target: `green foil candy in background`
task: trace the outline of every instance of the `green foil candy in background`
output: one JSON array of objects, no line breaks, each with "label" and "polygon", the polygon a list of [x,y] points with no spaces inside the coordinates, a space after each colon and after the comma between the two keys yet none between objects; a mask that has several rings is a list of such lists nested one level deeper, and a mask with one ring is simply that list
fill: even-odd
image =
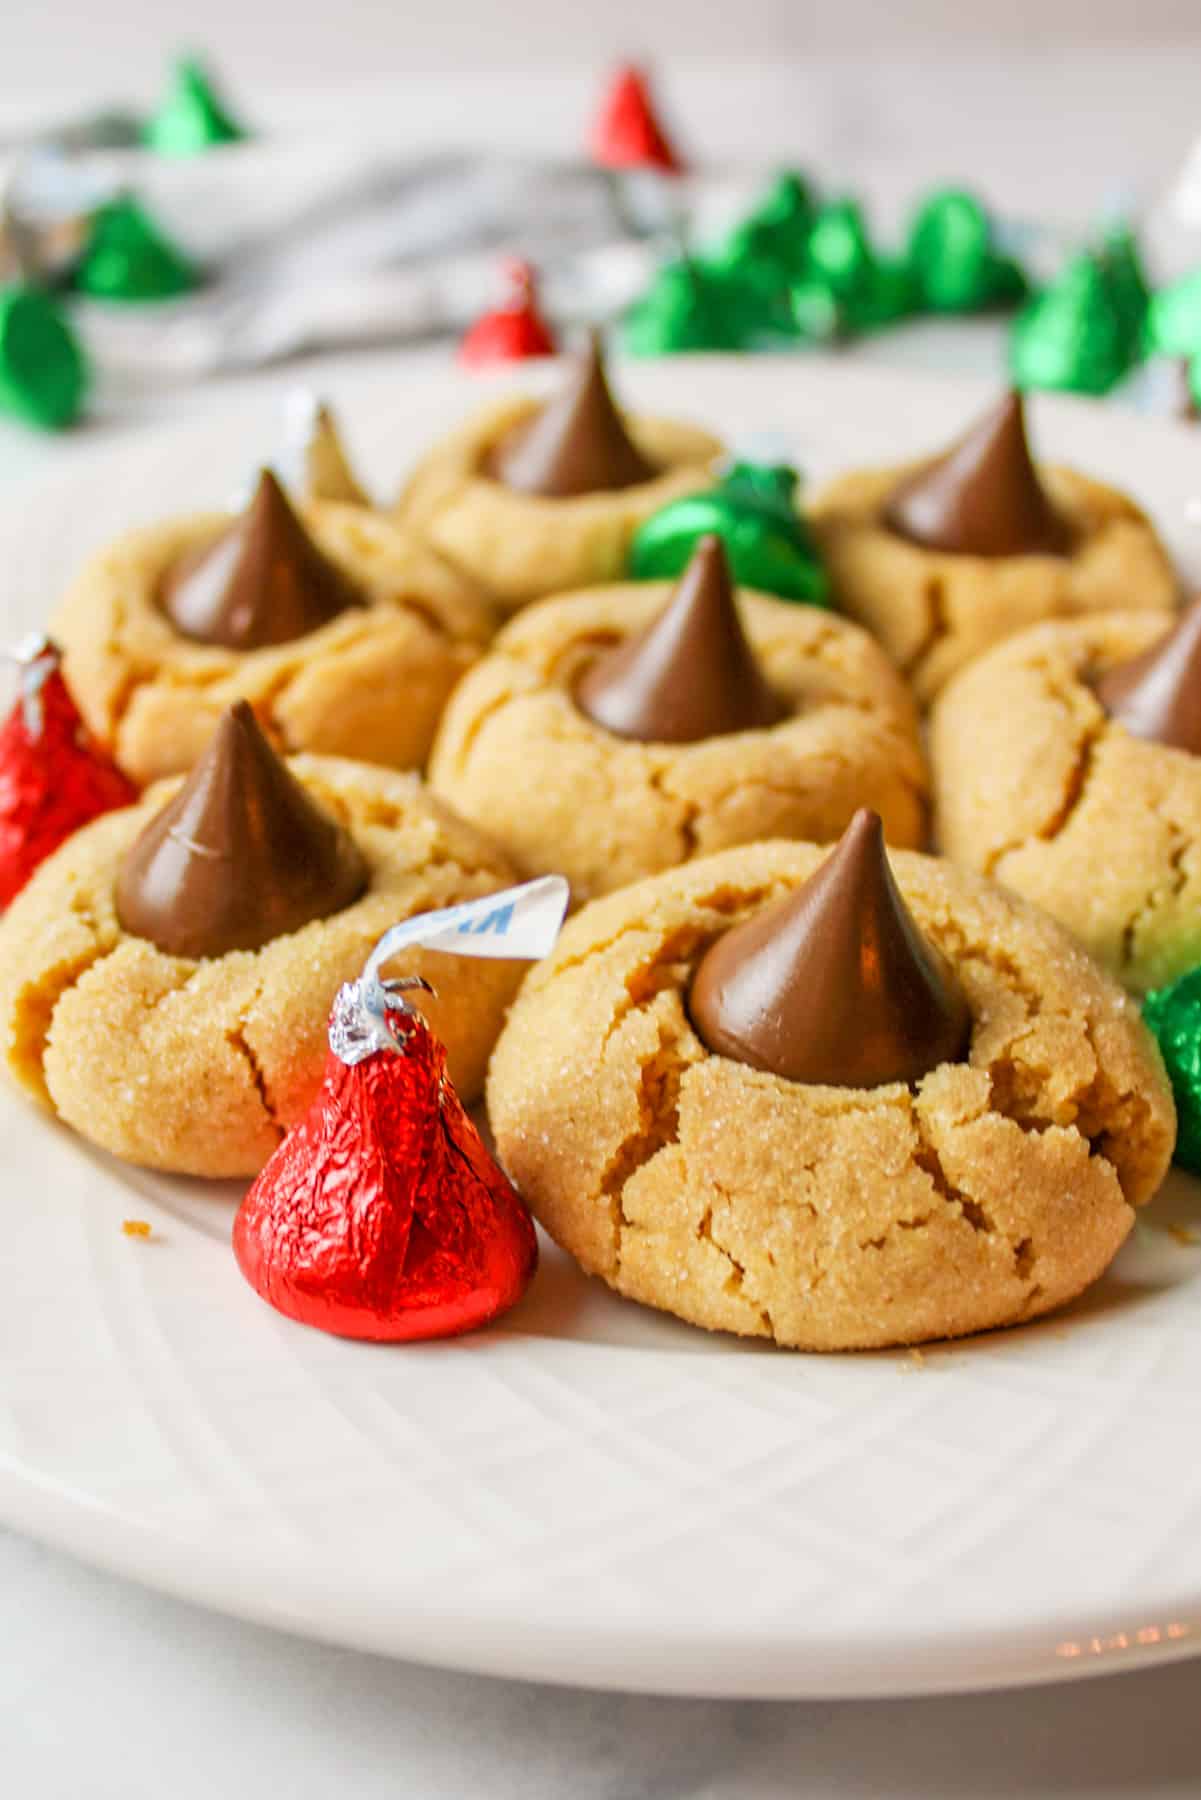
[{"label": "green foil candy in background", "polygon": [[885,328],[911,316],[917,308],[917,293],[907,264],[902,260],[891,258],[878,258],[872,276],[863,291],[848,303],[849,320],[853,328],[865,332]]},{"label": "green foil candy in background", "polygon": [[1127,224],[1116,224],[1105,233],[1099,252],[1099,261],[1108,281],[1112,300],[1131,365],[1137,360],[1141,352],[1151,291],[1136,238]]},{"label": "green foil candy in background", "polygon": [[[873,245],[860,203],[844,198],[816,208],[810,188],[796,171],[780,174],[754,209],[708,255],[682,258],[664,266],[625,317],[622,342],[631,355],[651,356],[690,350],[770,349],[797,342],[825,345],[884,328],[912,315],[921,305],[920,287],[908,258],[881,256]],[[993,257],[989,277],[995,281],[1022,282],[1016,267]]]},{"label": "green foil candy in background", "polygon": [[625,315],[620,334],[622,347],[630,356],[651,357],[685,352],[726,351],[738,348],[742,342],[737,313],[728,284],[695,258],[687,257],[666,264],[658,270],[649,288]]},{"label": "green foil candy in background", "polygon": [[629,558],[630,573],[638,580],[668,579],[682,573],[700,536],[716,532],[722,539],[737,583],[790,600],[822,606],[829,604],[829,582],[815,547],[795,505],[798,475],[790,466],[734,463],[713,490],[676,499],[644,523],[634,537]]},{"label": "green foil candy in background", "polygon": [[920,306],[934,312],[969,312],[1017,302],[1026,292],[1026,280],[1016,261],[997,252],[993,223],[982,205],[974,195],[959,189],[942,189],[928,196],[911,223],[906,252],[906,261]]},{"label": "green foil candy in background", "polygon": [[0,289],[0,410],[46,429],[61,429],[74,421],[81,409],[89,375],[84,355],[70,327],[52,297],[37,287],[20,284]]},{"label": "green foil candy in background", "polygon": [[1193,357],[1201,355],[1201,269],[1156,292],[1149,301],[1144,328],[1147,344],[1153,352],[1164,355]]},{"label": "green foil candy in background", "polygon": [[917,295],[907,266],[901,259],[879,257],[872,246],[861,207],[855,201],[843,200],[824,206],[816,217],[809,241],[808,275],[792,289],[793,316],[799,333],[820,342],[891,326],[913,312]]},{"label": "green foil candy in background", "polygon": [[167,237],[133,198],[125,195],[100,208],[93,217],[91,235],[74,276],[74,286],[95,298],[131,302],[153,301],[176,297],[196,287],[199,278],[197,268]]},{"label": "green foil candy in background", "polygon": [[799,173],[787,170],[779,175],[749,215],[731,233],[709,259],[711,268],[737,276],[747,265],[770,264],[784,281],[802,277],[807,269],[809,238],[815,215],[815,204],[810,188]]},{"label": "green foil candy in background", "polygon": [[682,256],[661,266],[643,295],[626,313],[621,332],[622,347],[634,356],[654,356],[693,351],[727,351],[777,345],[797,338],[789,294],[790,283],[805,270],[809,233],[814,213],[811,193],[800,174],[786,171],[777,178],[753,210],[710,254]]},{"label": "green foil candy in background", "polygon": [[143,135],[147,147],[168,156],[188,156],[198,154],[216,145],[243,140],[248,135],[225,107],[203,66],[193,58],[183,58],[175,65],[170,89],[161,107],[145,125]]},{"label": "green foil candy in background", "polygon": [[848,309],[823,282],[806,280],[794,284],[789,293],[789,302],[795,334],[806,342],[819,345],[832,345],[852,335],[852,328]]},{"label": "green foil candy in background", "polygon": [[861,207],[854,200],[841,200],[824,205],[815,217],[808,241],[808,271],[810,279],[823,283],[837,299],[852,304],[869,290],[875,278],[876,260]]},{"label": "green foil candy in background", "polygon": [[1144,1000],[1144,1017],[1159,1045],[1172,1084],[1178,1115],[1178,1135],[1174,1161],[1194,1174],[1201,1174],[1201,967],[1177,979],[1174,983],[1149,993]]},{"label": "green foil candy in background", "polygon": [[1100,257],[1085,252],[1072,259],[1056,280],[1031,300],[1014,321],[1010,342],[1010,369],[1018,388],[1053,389],[1095,395],[1105,394],[1131,367],[1133,352],[1109,276]]}]

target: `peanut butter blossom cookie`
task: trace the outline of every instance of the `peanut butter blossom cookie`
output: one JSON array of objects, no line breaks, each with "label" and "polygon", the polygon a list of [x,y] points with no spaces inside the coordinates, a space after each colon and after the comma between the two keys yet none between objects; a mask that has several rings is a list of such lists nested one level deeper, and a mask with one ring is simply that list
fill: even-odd
[{"label": "peanut butter blossom cookie", "polygon": [[572,367],[560,391],[546,403],[512,397],[493,405],[431,451],[417,467],[396,509],[400,520],[420,531],[440,554],[484,586],[506,610],[513,610],[532,600],[580,586],[617,580],[623,573],[631,540],[639,525],[675,497],[708,487],[721,444],[707,433],[683,423],[620,414],[611,396],[596,340]]},{"label": "peanut butter blossom cookie", "polygon": [[950,858],[997,878],[1057,916],[1113,974],[1137,991],[1159,986],[1201,963],[1201,600],[1193,604],[1175,627],[1158,616],[1124,612],[1034,628],[993,651],[950,684],[932,711],[930,741],[936,784],[939,841]]},{"label": "peanut butter blossom cookie", "polygon": [[207,744],[224,707],[248,699],[274,743],[285,751],[305,749],[401,767],[423,764],[446,697],[491,635],[495,615],[479,589],[404,528],[355,504],[315,500],[296,510],[271,472],[264,470],[249,504],[238,517],[195,517],[129,533],[90,561],[58,610],[53,629],[86,722],[139,783],[187,769]]},{"label": "peanut butter blossom cookie", "polygon": [[993,885],[921,854],[885,852],[879,818],[861,812],[834,851],[785,842],[744,846],[647,880],[585,908],[566,928],[553,955],[528,976],[495,1050],[488,1078],[489,1108],[501,1161],[545,1227],[585,1267],[625,1295],[695,1323],[802,1348],[836,1350],[914,1343],[1025,1321],[1073,1298],[1102,1273],[1167,1169],[1176,1121],[1161,1063],[1135,1006],[1050,919]]},{"label": "peanut butter blossom cookie", "polygon": [[926,778],[912,702],[896,673],[866,633],[821,611],[732,588],[721,540],[703,538],[678,585],[651,583],[606,587],[543,602],[512,621],[451,701],[431,759],[430,784],[458,810],[490,833],[528,873],[566,873],[579,900],[722,847],[772,835],[831,840],[862,803],[882,812],[891,841],[916,845],[924,833]]},{"label": "peanut butter blossom cookie", "polygon": [[[155,1168],[212,1177],[255,1174],[317,1092],[325,1056],[328,1010],[341,983],[355,976],[383,931],[403,918],[501,889],[512,875],[502,856],[425,793],[416,777],[337,759],[303,755],[286,764],[272,751],[245,702],[223,716],[211,746],[184,783],[155,789],[139,804],[107,815],[73,836],[42,866],[0,923],[0,1025],[8,1068],[26,1090],[84,1136],[124,1159]],[[522,970],[513,962],[471,963],[418,951],[409,955],[406,971],[436,982],[438,993],[421,1004],[447,1049],[452,1080],[465,1098],[479,1092],[489,1051]]]},{"label": "peanut butter blossom cookie", "polygon": [[927,704],[954,673],[997,642],[1041,620],[1121,609],[1163,613],[1174,609],[1178,592],[1170,564],[1147,518],[1123,495],[1068,468],[1034,465],[1028,447],[1021,396],[1012,391],[943,456],[915,467],[851,472],[828,485],[813,501],[812,524],[840,607],[874,633],[911,681],[920,701]]}]

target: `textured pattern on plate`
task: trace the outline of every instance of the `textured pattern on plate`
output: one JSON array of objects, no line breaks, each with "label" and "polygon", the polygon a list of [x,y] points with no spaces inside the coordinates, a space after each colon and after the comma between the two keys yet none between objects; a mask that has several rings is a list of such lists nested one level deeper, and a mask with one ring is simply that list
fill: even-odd
[{"label": "textured pattern on plate", "polygon": [[[95,1560],[204,1602],[314,1634],[457,1666],[646,1689],[738,1694],[872,1693],[977,1686],[1113,1667],[1201,1647],[1201,1404],[1201,1187],[1177,1178],[1085,1304],[1044,1324],[911,1357],[801,1358],[698,1333],[613,1299],[552,1252],[528,1299],[498,1328],[460,1342],[391,1350],[326,1340],[271,1314],[242,1283],[226,1243],[236,1191],[158,1179],[104,1160],[6,1094],[0,1095],[0,1154],[6,1172],[0,1262],[0,1517]],[[218,500],[231,460],[272,441],[273,406],[263,393],[223,415],[94,462],[0,518],[0,605],[7,632],[33,624],[78,554],[133,517]],[[982,399],[979,389],[802,363],[744,368],[698,362],[686,372],[640,369],[629,384],[638,401],[790,436],[801,463],[866,461],[940,441]],[[1182,518],[1194,454],[1184,433],[1067,404],[1035,410],[1056,453],[1133,487],[1169,525]],[[398,418],[392,385],[373,379],[337,392],[371,473],[391,478]],[[461,388],[405,388],[408,451],[461,401]],[[121,1232],[129,1216],[153,1223],[149,1241]]]}]

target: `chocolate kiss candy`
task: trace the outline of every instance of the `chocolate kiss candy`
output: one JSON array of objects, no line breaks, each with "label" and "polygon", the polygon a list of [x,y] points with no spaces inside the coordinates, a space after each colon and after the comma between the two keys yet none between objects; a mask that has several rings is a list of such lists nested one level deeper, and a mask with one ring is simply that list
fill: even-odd
[{"label": "chocolate kiss candy", "polygon": [[215,541],[183,556],[167,573],[160,588],[160,604],[178,630],[191,639],[242,651],[289,642],[313,632],[361,600],[351,584],[310,539],[272,472],[263,469],[254,496],[241,518]]},{"label": "chocolate kiss candy", "polygon": [[332,915],[356,900],[367,884],[367,867],[353,840],[304,790],[269,746],[249,705],[242,700],[222,715],[213,741],[176,795],[147,825],[126,853],[117,879],[117,915],[125,931],[149,940],[169,954],[189,958],[216,957],[235,950],[252,950],[315,919]]},{"label": "chocolate kiss candy", "polygon": [[304,1117],[289,1132],[248,1192],[234,1221],[233,1246],[241,1272],[264,1300],[294,1320],[344,1337],[395,1342],[444,1337],[477,1327],[516,1303],[533,1275],[538,1257],[534,1228],[522,1201],[488,1151],[449,1081],[444,1048],[418,1014],[403,1006],[396,989],[425,983],[410,978],[391,985],[387,1028],[395,1046],[370,1049],[353,1042],[363,1034],[357,984],[342,988],[334,1004],[329,1053],[321,1089]]},{"label": "chocolate kiss candy", "polygon": [[39,287],[20,283],[0,289],[0,412],[9,412],[39,427],[58,430],[70,424],[79,414],[90,378],[86,357],[57,299]]},{"label": "chocolate kiss candy", "polygon": [[769,686],[742,631],[722,541],[715,533],[703,536],[666,606],[645,630],[595,660],[577,684],[575,699],[582,712],[615,735],[647,742],[689,742],[776,724],[788,709]]},{"label": "chocolate kiss candy", "polygon": [[137,790],[87,731],[61,672],[61,652],[49,639],[36,634],[8,654],[19,668],[19,695],[9,714],[0,724],[0,907],[7,906],[39,867],[65,839],[101,814],[136,802]]},{"label": "chocolate kiss candy", "polygon": [[669,174],[679,174],[684,166],[657,118],[646,75],[636,66],[624,65],[616,71],[589,136],[589,147],[593,160],[601,167],[613,170],[653,168]]},{"label": "chocolate kiss candy", "polygon": [[913,1082],[939,1064],[961,1059],[967,1048],[972,1017],[956,977],[941,953],[923,938],[890,874],[879,815],[862,808],[823,864],[801,888],[721,936],[702,959],[694,977],[689,1004],[694,1029],[711,1051],[787,1079],[813,1084],[868,1088],[896,1081]]},{"label": "chocolate kiss candy", "polygon": [[1107,714],[1136,737],[1201,755],[1201,597],[1192,603],[1171,633],[1142,654],[1108,671],[1097,683],[1095,691]]},{"label": "chocolate kiss candy", "polygon": [[594,335],[585,356],[579,360],[566,387],[529,422],[518,427],[497,445],[489,461],[489,473],[513,490],[553,498],[567,498],[595,492],[618,490],[652,480],[658,472],[630,440],[609,391],[598,342]]},{"label": "chocolate kiss candy", "polygon": [[293,463],[299,478],[292,490],[308,500],[321,500],[363,507],[370,505],[370,500],[353,473],[333,414],[327,404],[316,402],[306,393],[300,397],[292,416],[294,430]]},{"label": "chocolate kiss candy", "polygon": [[1042,488],[1031,459],[1025,431],[1023,403],[1019,392],[1012,391],[943,456],[909,476],[894,492],[885,507],[886,524],[902,536],[931,549],[987,557],[1063,552],[1068,534]]}]

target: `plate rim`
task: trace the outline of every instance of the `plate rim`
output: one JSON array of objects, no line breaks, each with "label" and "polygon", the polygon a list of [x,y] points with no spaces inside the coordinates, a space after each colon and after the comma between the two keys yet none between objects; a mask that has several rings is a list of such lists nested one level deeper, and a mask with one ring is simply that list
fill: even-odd
[{"label": "plate rim", "polygon": [[[1007,1634],[944,1631],[932,1643],[919,1635],[873,1630],[868,1640],[828,1640],[818,1668],[810,1641],[802,1647],[801,1667],[790,1664],[779,1643],[761,1634],[736,1639],[740,1668],[705,1669],[722,1654],[716,1642],[651,1630],[642,1636],[637,1683],[621,1678],[631,1656],[620,1631],[594,1633],[586,1671],[578,1668],[578,1638],[570,1645],[543,1622],[536,1642],[495,1616],[451,1608],[435,1630],[427,1613],[413,1631],[331,1600],[324,1583],[302,1584],[292,1599],[273,1601],[249,1575],[269,1561],[261,1549],[245,1564],[240,1556],[133,1520],[62,1485],[0,1463],[0,1517],[16,1529],[92,1564],[200,1606],[298,1635],[450,1669],[570,1686],[718,1698],[871,1698],[960,1693],[1045,1684],[1177,1661],[1201,1653],[1201,1591],[1178,1604],[1173,1622],[1180,1634],[1139,1643],[1128,1617],[1060,1618]],[[181,420],[157,423],[113,442],[103,436],[73,445],[70,466],[37,471],[0,502],[0,512],[45,504],[85,480],[92,465],[104,460],[109,483],[123,460],[130,466],[213,433],[219,421],[267,412],[296,380],[288,371],[227,386],[219,402]],[[804,371],[817,371],[819,381],[852,378],[853,386],[916,390],[934,387],[969,398],[997,385],[979,377],[843,364],[832,358],[756,357],[751,381],[769,380],[777,366],[804,382]],[[527,380],[527,370],[507,371],[484,381],[440,365],[420,367],[412,378],[438,395],[456,391],[455,412]],[[336,396],[373,395],[379,378],[370,362],[403,374],[403,356],[387,352],[357,360],[330,382]],[[1133,417],[1136,437],[1148,430],[1196,453],[1189,427]],[[703,377],[707,367],[748,375],[746,361],[726,356],[687,358],[687,372]],[[685,374],[675,362],[628,365],[630,377],[673,380]],[[1075,397],[1046,397],[1047,410],[1096,413],[1097,403]],[[1106,1641],[1111,1645],[1066,1657],[1057,1646]],[[305,386],[321,380],[321,363],[305,369]],[[549,360],[537,377],[549,380]],[[313,1612],[318,1593],[325,1610]]]}]

